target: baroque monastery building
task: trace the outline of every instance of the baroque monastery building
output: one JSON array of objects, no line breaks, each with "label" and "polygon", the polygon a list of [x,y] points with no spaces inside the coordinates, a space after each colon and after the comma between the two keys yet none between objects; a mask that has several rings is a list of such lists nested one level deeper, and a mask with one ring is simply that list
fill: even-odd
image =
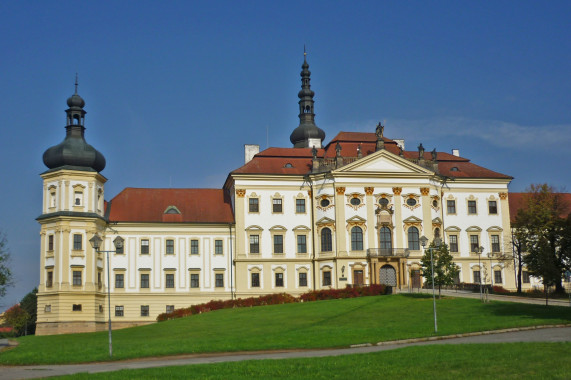
[{"label": "baroque monastery building", "polygon": [[[303,59],[299,111],[300,124],[289,136],[293,147],[260,149],[255,145],[245,145],[245,164],[230,173],[222,189],[160,189],[126,188],[108,203],[104,201],[105,178],[101,173],[105,166],[105,157],[84,140],[85,102],[76,92],[68,100],[66,135],[63,142],[45,151],[43,158],[48,170],[43,173],[43,208],[38,220],[41,226],[41,260],[37,326],[37,335],[106,330],[109,289],[113,328],[154,322],[158,314],[210,300],[285,292],[297,295],[310,290],[382,283],[403,289],[423,286],[419,265],[424,251],[419,238],[425,235],[431,242],[438,237],[448,245],[460,270],[458,282],[477,283],[482,279],[512,290],[515,286],[511,249],[508,186],[512,178],[474,164],[454,150],[452,154],[436,151],[426,152],[421,144],[416,151],[404,150],[404,141],[388,139],[379,123],[375,132],[341,132],[324,146],[325,133],[315,123],[313,92],[310,88],[310,67]],[[95,235],[102,239],[100,253],[89,242]],[[114,241],[123,241],[123,247],[115,248]],[[483,256],[473,252],[483,246]]]}]

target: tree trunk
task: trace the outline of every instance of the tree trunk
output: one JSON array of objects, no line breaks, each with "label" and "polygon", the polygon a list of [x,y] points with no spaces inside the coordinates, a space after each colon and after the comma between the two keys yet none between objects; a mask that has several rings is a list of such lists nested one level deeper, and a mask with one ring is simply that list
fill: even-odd
[{"label": "tree trunk", "polygon": [[441,299],[441,285],[438,286],[439,293],[439,297],[437,298]]},{"label": "tree trunk", "polygon": [[548,306],[548,289],[547,285],[544,285],[544,289],[545,295],[546,306]]}]

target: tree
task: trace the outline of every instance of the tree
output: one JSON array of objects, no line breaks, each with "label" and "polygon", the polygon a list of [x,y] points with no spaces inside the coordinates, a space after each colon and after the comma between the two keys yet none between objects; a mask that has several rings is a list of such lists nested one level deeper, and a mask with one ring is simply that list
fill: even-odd
[{"label": "tree", "polygon": [[18,304],[17,304],[5,311],[4,315],[4,319],[6,323],[13,328],[13,331],[16,336],[20,336],[24,333],[27,321],[29,320],[29,316],[25,310]]},{"label": "tree", "polygon": [[456,278],[459,272],[459,269],[453,260],[453,257],[450,253],[447,244],[441,244],[438,248],[436,248],[433,241],[427,249],[426,249],[421,261],[422,275],[425,279],[428,285],[432,286],[432,269],[431,254],[430,250],[432,249],[432,254],[434,261],[434,282],[435,286],[438,286],[439,298],[441,297],[441,287],[453,285]]},{"label": "tree", "polygon": [[39,291],[35,287],[31,292],[26,295],[20,302],[20,307],[25,310],[28,315],[28,319],[26,322],[26,326],[24,334],[27,335],[31,335],[35,334],[35,330],[37,317],[37,292]]},{"label": "tree", "polygon": [[7,241],[4,235],[0,231],[0,298],[4,296],[8,287],[12,286],[13,282],[13,278],[12,273],[9,267],[10,257],[10,253],[7,246]]},{"label": "tree", "polygon": [[569,205],[566,201],[564,194],[555,192],[553,188],[545,183],[538,185],[531,185],[526,193],[523,206],[518,212],[515,219],[514,228],[516,238],[523,252],[523,262],[531,275],[542,278],[547,298],[547,287],[555,285],[556,292],[564,292],[562,281],[565,271],[571,269],[571,217]]}]

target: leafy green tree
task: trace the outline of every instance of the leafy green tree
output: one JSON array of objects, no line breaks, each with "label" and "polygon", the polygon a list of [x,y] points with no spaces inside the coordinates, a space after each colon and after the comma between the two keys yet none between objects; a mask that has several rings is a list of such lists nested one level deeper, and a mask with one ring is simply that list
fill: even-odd
[{"label": "leafy green tree", "polygon": [[524,207],[518,211],[514,223],[517,239],[522,245],[522,249],[524,253],[523,261],[531,275],[542,278],[546,295],[548,286],[555,286],[556,292],[565,292],[561,281],[566,271],[571,269],[571,221],[570,206],[565,200],[563,194],[555,192],[553,188],[546,184],[530,185],[526,195]]},{"label": "leafy green tree", "polygon": [[425,278],[427,285],[432,286],[432,266],[430,249],[432,249],[432,254],[434,261],[434,285],[438,287],[439,295],[439,299],[441,296],[441,287],[453,285],[456,278],[460,270],[454,262],[453,257],[449,252],[448,245],[443,243],[438,248],[436,248],[433,241],[427,249],[426,249],[421,261],[422,275]]},{"label": "leafy green tree", "polygon": [[5,323],[13,328],[13,331],[16,336],[24,335],[23,334],[25,330],[26,324],[29,319],[29,316],[25,310],[18,304],[17,304],[5,311],[4,316]]},{"label": "leafy green tree", "polygon": [[4,235],[0,231],[0,298],[4,296],[8,287],[12,286],[13,282],[13,278],[12,273],[9,267],[10,257],[10,253],[7,246],[7,241]]},{"label": "leafy green tree", "polygon": [[31,292],[26,295],[20,302],[20,307],[25,310],[28,315],[28,319],[26,323],[26,328],[25,335],[31,335],[35,334],[35,330],[37,317],[37,292],[39,291],[35,287]]}]

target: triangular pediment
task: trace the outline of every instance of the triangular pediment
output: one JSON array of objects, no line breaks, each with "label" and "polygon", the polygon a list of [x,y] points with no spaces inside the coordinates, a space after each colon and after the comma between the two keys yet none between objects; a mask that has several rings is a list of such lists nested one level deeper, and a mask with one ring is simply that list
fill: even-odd
[{"label": "triangular pediment", "polygon": [[402,221],[405,223],[421,223],[422,221],[423,220],[415,216],[411,216]]},{"label": "triangular pediment", "polygon": [[344,166],[334,171],[340,173],[350,172],[377,173],[397,173],[414,175],[415,174],[434,174],[434,172],[412,162],[404,158],[389,152],[383,149],[357,160],[350,164]]},{"label": "triangular pediment", "polygon": [[348,219],[347,218],[347,223],[365,223],[366,221],[367,220],[359,216],[354,216]]},{"label": "triangular pediment", "polygon": [[331,219],[327,217],[324,217],[322,218],[316,222],[317,225],[330,224],[334,223],[334,220]]}]

